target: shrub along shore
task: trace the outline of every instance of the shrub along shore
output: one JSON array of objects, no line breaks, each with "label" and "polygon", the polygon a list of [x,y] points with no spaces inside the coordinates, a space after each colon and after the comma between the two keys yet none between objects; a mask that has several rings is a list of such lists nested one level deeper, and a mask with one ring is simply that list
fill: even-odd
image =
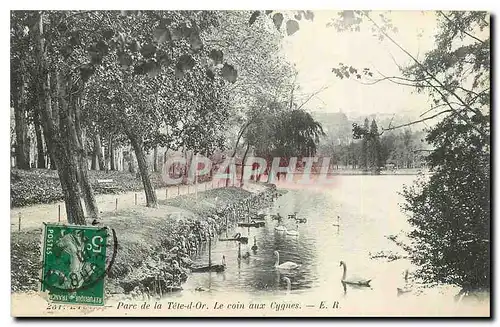
[{"label": "shrub along shore", "polygon": [[[250,206],[254,210],[270,206],[278,192],[273,184],[252,184],[252,191],[234,187],[214,189],[194,194],[184,195],[159,202],[158,208],[149,208],[141,206],[115,212],[105,213],[102,218],[102,224],[115,230],[118,240],[118,244],[115,262],[109,271],[106,282],[106,295],[124,294],[149,296],[181,289],[182,283],[186,281],[193,262],[191,257],[206,247],[209,237],[213,239],[226,230],[226,221],[228,229],[232,229]],[[41,229],[28,231],[13,232],[11,238],[12,249],[11,254],[12,279],[11,288],[12,292],[21,292],[37,290],[39,286],[38,279],[41,266],[40,259],[40,241]]]}]

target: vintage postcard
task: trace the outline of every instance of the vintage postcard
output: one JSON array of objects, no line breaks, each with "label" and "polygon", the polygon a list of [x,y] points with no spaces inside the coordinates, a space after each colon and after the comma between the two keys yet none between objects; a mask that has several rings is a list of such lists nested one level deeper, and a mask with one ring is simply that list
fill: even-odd
[{"label": "vintage postcard", "polygon": [[41,11],[10,11],[11,265],[11,315],[24,317],[490,317],[491,272],[490,149],[490,14],[482,11],[264,10],[242,11],[89,10],[81,11]]}]

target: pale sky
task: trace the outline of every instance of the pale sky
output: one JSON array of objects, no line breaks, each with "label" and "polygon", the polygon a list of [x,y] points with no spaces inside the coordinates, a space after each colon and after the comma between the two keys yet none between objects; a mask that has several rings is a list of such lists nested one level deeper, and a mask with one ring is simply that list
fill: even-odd
[{"label": "pale sky", "polygon": [[[307,108],[315,111],[336,112],[340,109],[345,112],[356,112],[362,115],[377,113],[388,113],[408,111],[418,115],[429,107],[426,94],[411,94],[414,89],[384,81],[374,85],[367,86],[352,80],[339,80],[330,69],[337,66],[340,62],[360,68],[368,67],[376,74],[376,69],[388,76],[401,76],[394,60],[400,65],[405,66],[412,63],[411,59],[388,40],[381,41],[370,31],[371,23],[362,23],[360,32],[339,32],[333,27],[325,27],[337,15],[336,11],[315,11],[314,22],[300,20],[300,30],[293,35],[284,37],[283,50],[286,57],[295,64],[299,72],[298,79],[302,92],[309,94],[328,84],[329,88],[308,103]],[[392,37],[411,53],[420,57],[433,46],[437,24],[434,12],[410,11],[396,11],[389,14],[398,30],[397,34],[391,33]],[[379,12],[371,12],[370,16],[380,23]]]}]

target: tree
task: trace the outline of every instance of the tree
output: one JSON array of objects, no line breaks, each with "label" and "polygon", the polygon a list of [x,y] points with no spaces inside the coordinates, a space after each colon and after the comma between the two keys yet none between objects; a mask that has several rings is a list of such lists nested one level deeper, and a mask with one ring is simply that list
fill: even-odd
[{"label": "tree", "polygon": [[[73,84],[64,73],[51,73],[52,67],[60,59],[54,56],[53,61],[49,62],[48,56],[54,49],[54,45],[45,28],[46,21],[50,27],[53,21],[42,12],[32,12],[30,21],[32,25],[28,24],[27,28],[32,32],[33,41],[35,45],[35,56],[38,69],[37,74],[39,81],[41,102],[40,100],[44,132],[47,147],[56,166],[61,184],[66,205],[67,218],[69,223],[80,224],[85,224],[84,214],[80,200],[80,195],[78,181],[78,172],[74,142],[76,141],[73,107],[69,104],[72,100],[68,95],[76,91]],[[52,96],[57,99],[52,105]],[[55,95],[54,87],[58,88]]]},{"label": "tree", "polygon": [[[147,205],[153,207],[157,206],[156,194],[150,178],[150,173],[145,154],[159,145],[168,147],[175,150],[181,148],[207,154],[222,143],[221,130],[228,117],[226,79],[233,82],[237,72],[231,65],[224,61],[222,51],[204,46],[205,37],[218,22],[219,14],[215,12],[163,12],[155,11],[118,19],[112,24],[113,28],[122,32],[117,34],[118,51],[106,57],[89,80],[90,85],[85,96],[90,111],[89,116],[94,117],[101,130],[113,131],[112,135],[126,135],[134,151],[145,192]],[[150,24],[159,18],[158,24]]]},{"label": "tree", "polygon": [[37,161],[36,168],[46,168],[46,153],[42,129],[41,106],[40,98],[38,97],[39,91],[39,87],[37,78],[32,78],[30,83],[31,89],[29,93],[30,95],[29,99],[30,107],[33,108],[31,112],[31,119],[34,127],[36,140],[37,152]]},{"label": "tree", "polygon": [[435,104],[445,104],[451,111],[442,121],[429,130],[426,140],[436,148],[428,157],[428,162],[434,173],[427,183],[419,183],[416,187],[408,188],[404,194],[408,204],[403,207],[410,216],[410,221],[415,228],[410,235],[416,242],[413,258],[421,267],[420,274],[424,279],[459,285],[465,293],[480,289],[490,289],[490,106],[489,70],[490,66],[490,45],[489,36],[483,40],[474,35],[490,25],[488,14],[484,12],[440,12],[440,26],[435,49],[426,54],[425,60],[408,68],[406,74],[414,79],[419,79],[424,76],[432,76],[437,79],[446,76],[446,82],[439,82],[445,87],[433,88],[430,94]]},{"label": "tree", "polygon": [[[368,155],[369,147],[369,142],[370,134],[368,133],[364,133],[362,137],[361,161],[362,167],[364,171],[367,171],[369,167]],[[368,118],[365,118],[364,123],[364,130],[367,131],[369,130],[369,122]]]},{"label": "tree", "polygon": [[381,155],[381,147],[379,134],[377,125],[374,119],[373,119],[370,126],[370,131],[369,135],[371,136],[368,141],[368,151],[367,155],[368,167],[374,172],[378,173],[382,164]]},{"label": "tree", "polygon": [[307,157],[314,156],[316,152],[316,147],[319,142],[320,137],[325,135],[321,124],[315,120],[309,113],[301,109],[295,109],[291,111],[283,111],[278,117],[278,121],[275,126],[274,137],[275,146],[272,152],[273,156],[292,157]]},{"label": "tree", "polygon": [[[110,153],[116,141],[113,132],[121,132],[118,136],[127,135],[135,151],[149,205],[156,206],[156,200],[148,174],[144,152],[153,140],[137,132],[137,128],[155,126],[149,135],[155,134],[155,142],[160,142],[158,122],[163,122],[156,109],[163,104],[154,93],[160,84],[173,85],[168,81],[185,78],[195,66],[203,73],[203,80],[215,81],[213,89],[221,89],[221,79],[231,82],[236,81],[237,73],[233,66],[223,61],[222,51],[218,50],[214,56],[212,50],[204,46],[202,39],[204,33],[217,24],[218,14],[214,12],[110,11],[42,11],[38,12],[16,12],[12,19],[17,35],[12,37],[15,41],[26,40],[33,50],[31,54],[36,68],[29,77],[35,79],[41,87],[37,90],[44,138],[51,161],[51,167],[56,166],[64,195],[69,223],[85,224],[84,215],[80,200],[82,195],[89,216],[96,218],[98,211],[87,175],[86,135],[87,129],[94,133],[94,153],[99,159],[100,169],[106,167],[101,155],[102,142],[107,143],[107,148]],[[108,83],[104,88],[112,98],[118,93],[123,95],[128,87],[134,96],[127,95],[133,105],[139,99],[146,104],[135,107],[111,101],[96,106],[118,112],[114,104],[119,104],[126,114],[120,117],[119,124],[97,125],[85,111],[89,109],[89,89],[94,79],[103,77]],[[30,52],[16,46],[12,55],[13,63],[24,54]],[[138,117],[145,118],[145,125],[133,120]],[[117,84],[112,77],[120,77]],[[14,82],[14,86],[27,84]],[[153,81],[150,86],[146,76]],[[211,136],[204,139],[212,141]],[[154,81],[163,71],[163,75]],[[19,88],[13,87],[13,93]],[[145,109],[143,113],[136,113]]]},{"label": "tree", "polygon": [[269,107],[255,112],[251,118],[254,123],[249,126],[245,138],[247,143],[254,147],[256,156],[266,158],[268,165],[271,164],[274,157],[280,157],[283,164],[287,164],[289,158],[294,157],[314,156],[316,152],[320,137],[325,135],[321,125],[309,113],[302,109],[297,109],[289,110],[287,102],[280,103],[270,103]]},{"label": "tree", "polygon": [[11,40],[11,55],[10,53],[11,73],[10,77],[11,83],[11,95],[10,106],[14,108],[15,122],[15,143],[16,167],[23,169],[30,169],[30,141],[28,135],[28,94],[27,89],[29,86],[30,81],[28,80],[30,67],[28,54],[30,53],[29,35],[25,28],[28,19],[28,15],[24,14],[17,15],[12,13],[10,34]]},{"label": "tree", "polygon": [[391,132],[388,133],[383,135],[382,135],[380,139],[381,153],[381,161],[383,164],[387,163],[390,159],[395,150],[395,146],[396,138],[395,134]]},{"label": "tree", "polygon": [[[449,283],[462,287],[461,293],[469,293],[476,289],[490,289],[490,35],[484,30],[490,27],[489,15],[485,12],[437,12],[439,24],[435,48],[425,54],[422,62],[400,45],[390,33],[395,29],[388,20],[378,23],[371,17],[369,11],[342,12],[340,21],[333,24],[341,29],[359,29],[359,23],[364,19],[370,22],[381,38],[396,45],[414,64],[402,69],[403,76],[381,76],[370,83],[386,81],[416,88],[420,92],[427,92],[433,106],[423,114],[424,118],[398,126],[389,126],[386,130],[396,129],[439,117],[441,121],[429,129],[426,140],[435,147],[428,157],[428,163],[433,173],[428,181],[422,180],[404,190],[406,202],[403,206],[414,229],[410,234],[414,241],[412,260],[420,267],[417,274],[426,281]],[[341,78],[350,77],[349,70],[359,79],[374,76],[370,71],[359,72],[354,67],[342,66],[332,70]]]},{"label": "tree", "polygon": [[271,102],[276,101],[281,101],[287,98],[291,88],[293,77],[295,73],[293,67],[280,54],[283,35],[276,27],[272,20],[261,18],[261,13],[242,11],[230,11],[221,16],[219,27],[207,36],[207,44],[224,49],[224,57],[238,69],[238,79],[228,90],[231,117],[226,126],[228,131],[227,136],[231,143],[226,145],[233,149],[231,157],[235,156],[241,140],[250,124],[256,123],[250,117],[257,117],[252,112],[259,112]]}]

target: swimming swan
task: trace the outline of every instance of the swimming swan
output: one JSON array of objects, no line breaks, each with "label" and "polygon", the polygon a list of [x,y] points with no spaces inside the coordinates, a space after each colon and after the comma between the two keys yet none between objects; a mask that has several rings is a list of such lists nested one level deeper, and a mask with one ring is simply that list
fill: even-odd
[{"label": "swimming swan", "polygon": [[276,231],[281,232],[286,232],[287,230],[285,226],[281,225],[277,225],[275,228]]},{"label": "swimming swan", "polygon": [[370,285],[371,279],[367,279],[357,278],[346,279],[346,275],[347,269],[345,262],[341,261],[340,262],[340,266],[343,266],[343,273],[341,281],[346,284],[361,286],[365,286],[369,287]]},{"label": "swimming swan", "polygon": [[292,270],[296,269],[300,267],[300,265],[294,262],[289,261],[281,264],[279,262],[279,253],[278,251],[274,251],[274,255],[276,258],[276,260],[274,266],[275,268],[285,270]]},{"label": "swimming swan", "polygon": [[284,282],[285,280],[286,285],[286,289],[287,291],[291,291],[291,280],[287,277],[284,277],[282,278]]},{"label": "swimming swan", "polygon": [[292,236],[299,236],[298,226],[297,224],[296,230],[286,230],[286,234]]},{"label": "swimming swan", "polygon": [[408,293],[412,291],[411,285],[408,282],[408,269],[406,269],[404,273],[404,278],[405,282],[402,286],[397,288],[397,295],[400,296],[403,294]]}]

